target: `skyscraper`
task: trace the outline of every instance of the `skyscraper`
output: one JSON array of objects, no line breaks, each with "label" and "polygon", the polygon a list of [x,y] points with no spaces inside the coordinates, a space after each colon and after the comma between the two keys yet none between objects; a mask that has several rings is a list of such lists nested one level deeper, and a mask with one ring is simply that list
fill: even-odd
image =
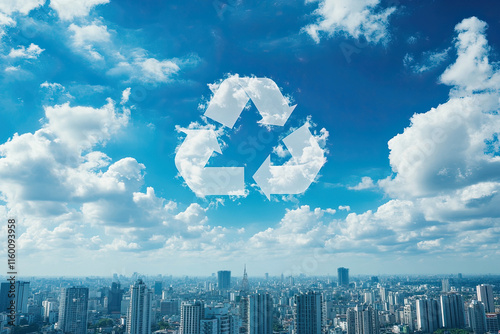
[{"label": "skyscraper", "polygon": [[433,299],[417,299],[416,304],[417,330],[426,333],[432,333],[437,330],[440,326],[440,309],[438,301]]},{"label": "skyscraper", "polygon": [[481,284],[476,287],[478,301],[482,302],[484,305],[486,314],[487,313],[491,313],[495,312],[493,294],[493,289],[492,285],[486,284]]},{"label": "skyscraper", "polygon": [[121,304],[123,293],[123,292],[120,287],[120,283],[114,282],[113,282],[109,291],[108,289],[108,313],[111,314],[120,314],[121,310]]},{"label": "skyscraper", "polygon": [[440,296],[441,319],[442,323],[442,327],[447,328],[465,328],[465,316],[463,299],[461,295],[455,294],[445,294]]},{"label": "skyscraper", "polygon": [[323,323],[323,303],[321,293],[309,292],[295,296],[294,323],[295,321],[295,334],[321,334]]},{"label": "skyscraper", "polygon": [[475,334],[482,334],[486,333],[486,316],[484,303],[474,300],[468,305],[468,312],[469,322],[470,326]]},{"label": "skyscraper", "polygon": [[138,279],[130,288],[130,301],[127,316],[127,327],[126,334],[151,334],[151,313],[152,293],[141,279]]},{"label": "skyscraper", "polygon": [[62,330],[64,333],[79,334],[87,334],[87,321],[88,301],[89,289],[82,287],[72,287],[70,288],[63,288],[61,293],[59,311],[58,329]]},{"label": "skyscraper", "polygon": [[203,316],[203,311],[204,306],[201,301],[197,301],[193,302],[183,302],[181,306],[181,315],[180,330],[180,334],[200,334],[200,323]]},{"label": "skyscraper", "polygon": [[249,290],[249,285],[248,276],[246,270],[246,264],[244,267],[244,273],[241,286],[241,290],[242,294],[247,294]]},{"label": "skyscraper", "polygon": [[155,295],[157,296],[161,296],[162,294],[162,289],[163,283],[160,281],[155,281],[154,290]]},{"label": "skyscraper", "polygon": [[224,271],[218,271],[217,276],[218,274],[218,289],[221,290],[226,290],[230,289],[231,283],[231,271],[227,271],[223,270]]},{"label": "skyscraper", "polygon": [[378,311],[374,309],[368,305],[358,305],[353,308],[349,308],[347,311],[347,334],[380,334],[380,328]]},{"label": "skyscraper", "polygon": [[256,293],[249,296],[248,297],[247,324],[247,334],[272,334],[273,332],[272,324],[273,316],[273,302],[270,294],[266,293]]},{"label": "skyscraper", "polygon": [[337,269],[338,275],[338,286],[343,286],[345,287],[349,286],[349,270],[348,268],[340,267]]}]

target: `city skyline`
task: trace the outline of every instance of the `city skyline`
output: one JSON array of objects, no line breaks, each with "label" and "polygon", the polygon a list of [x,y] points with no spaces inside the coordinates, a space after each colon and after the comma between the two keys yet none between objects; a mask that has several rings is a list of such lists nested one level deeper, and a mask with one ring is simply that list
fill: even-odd
[{"label": "city skyline", "polygon": [[131,274],[210,275],[226,268],[241,277],[245,263],[249,275],[334,275],[338,267],[350,268],[350,276],[392,274],[500,274],[500,23],[497,16],[500,4],[485,0],[471,1],[294,0],[259,3],[239,0],[195,2],[177,0],[141,2],[109,0],[24,0],[0,5],[0,217],[4,222],[0,231],[2,253],[7,255],[7,219],[15,219],[16,270],[19,277]]}]

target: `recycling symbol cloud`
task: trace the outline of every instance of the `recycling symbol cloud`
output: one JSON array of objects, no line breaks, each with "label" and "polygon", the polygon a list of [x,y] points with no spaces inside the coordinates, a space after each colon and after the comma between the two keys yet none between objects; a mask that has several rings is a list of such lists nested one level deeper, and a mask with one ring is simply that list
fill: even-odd
[{"label": "recycling symbol cloud", "polygon": [[[187,136],[177,150],[175,158],[175,165],[188,186],[197,196],[218,195],[245,195],[244,167],[206,167],[208,162],[214,152],[222,154],[215,129],[202,129],[182,129]],[[204,114],[207,117],[229,128],[233,127],[250,98],[263,118],[259,122],[264,125],[284,126],[296,106],[290,106],[275,82],[269,78],[241,77],[235,76],[227,78],[223,81],[215,92]],[[282,140],[291,155],[291,159],[284,164],[278,166],[272,165],[270,154],[252,177],[269,200],[271,194],[299,194],[305,192],[315,178],[326,161],[325,153],[309,129],[307,122]]]}]

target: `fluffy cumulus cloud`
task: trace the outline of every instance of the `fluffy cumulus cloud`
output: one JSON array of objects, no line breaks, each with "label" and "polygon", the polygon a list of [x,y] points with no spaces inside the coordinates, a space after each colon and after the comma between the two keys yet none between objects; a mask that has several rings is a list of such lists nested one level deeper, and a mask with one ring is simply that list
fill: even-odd
[{"label": "fluffy cumulus cloud", "polygon": [[389,18],[396,9],[395,7],[383,8],[380,0],[307,0],[306,2],[319,3],[318,7],[313,14],[318,18],[316,22],[305,27],[304,29],[318,44],[322,35],[330,36],[339,35],[346,35],[355,38],[364,37],[368,42],[375,43],[386,41],[389,37],[387,30]]},{"label": "fluffy cumulus cloud", "polygon": [[[440,77],[441,83],[451,86],[449,100],[430,110],[413,116],[409,127],[389,141],[390,162],[394,175],[376,183],[370,178],[364,176],[360,183],[349,189],[356,190],[368,189],[377,186],[383,189],[392,199],[375,210],[362,213],[350,212],[344,220],[327,214],[325,209],[304,206],[288,211],[277,226],[255,234],[250,240],[252,247],[266,251],[266,255],[279,257],[286,254],[310,261],[319,261],[321,254],[391,254],[392,258],[432,254],[438,257],[457,253],[476,258],[496,257],[500,252],[498,241],[500,237],[500,145],[498,139],[500,99],[499,71],[495,64],[491,64],[488,57],[490,49],[485,36],[487,25],[473,16],[462,21],[455,28],[457,34],[455,40],[456,61],[449,66]],[[346,206],[338,210],[348,210]]]},{"label": "fluffy cumulus cloud", "polygon": [[75,18],[83,17],[88,16],[90,12],[95,6],[109,3],[109,0],[50,0],[50,7],[56,11],[61,20],[69,21]]},{"label": "fluffy cumulus cloud", "polygon": [[370,177],[365,176],[364,178],[363,176],[361,182],[354,186],[350,187],[348,187],[348,189],[353,190],[361,190],[370,189],[375,187],[375,185],[373,181]]},{"label": "fluffy cumulus cloud", "polygon": [[15,58],[36,59],[44,50],[39,47],[39,46],[32,43],[31,43],[28,48],[21,46],[17,49],[12,48],[8,55],[8,57],[13,58]]},{"label": "fluffy cumulus cloud", "polygon": [[0,147],[0,195],[5,205],[1,207],[2,216],[15,216],[22,222],[19,238],[20,247],[36,258],[37,251],[52,252],[80,249],[84,251],[95,250],[97,255],[109,252],[138,252],[159,249],[174,251],[179,244],[184,251],[203,251],[223,247],[227,235],[238,231],[229,231],[221,227],[208,225],[207,208],[195,203],[184,207],[157,196],[153,188],[148,186],[143,192],[145,166],[130,156],[114,162],[101,150],[108,141],[121,136],[130,118],[130,110],[123,106],[119,107],[110,99],[100,108],[72,106],[68,103],[45,107],[45,117],[43,126],[33,133],[16,134]]}]

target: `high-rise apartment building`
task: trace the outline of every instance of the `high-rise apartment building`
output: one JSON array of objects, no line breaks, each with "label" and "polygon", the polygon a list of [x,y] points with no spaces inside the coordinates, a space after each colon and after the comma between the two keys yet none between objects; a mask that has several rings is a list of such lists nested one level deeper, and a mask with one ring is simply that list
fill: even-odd
[{"label": "high-rise apartment building", "polygon": [[441,327],[440,314],[440,309],[438,301],[433,299],[417,299],[416,304],[417,330],[426,333],[432,333]]},{"label": "high-rise apartment building", "polygon": [[442,327],[447,328],[465,328],[465,319],[464,304],[462,296],[457,294],[445,294],[440,296],[441,325]]},{"label": "high-rise apartment building", "polygon": [[130,288],[130,301],[127,313],[127,323],[126,334],[151,334],[152,306],[152,292],[140,278]]},{"label": "high-rise apartment building", "polygon": [[486,284],[482,284],[477,286],[476,287],[477,297],[478,301],[482,302],[484,305],[486,313],[491,313],[495,312],[493,293],[493,289],[492,285]]},{"label": "high-rise apartment building", "polygon": [[486,319],[485,305],[479,301],[473,300],[468,307],[468,315],[469,319],[468,323],[475,334],[482,334],[486,333],[487,328]]},{"label": "high-rise apartment building", "polygon": [[321,293],[309,292],[295,296],[294,322],[295,326],[295,334],[321,334],[323,326],[323,302]]},{"label": "high-rise apartment building", "polygon": [[206,328],[210,331],[211,326],[209,321],[215,321],[216,329],[216,334],[236,334],[237,330],[233,316],[229,314],[228,308],[221,304],[215,305],[205,306],[204,311],[202,322],[201,330],[200,334],[208,334],[204,328]]},{"label": "high-rise apartment building", "polygon": [[342,286],[347,287],[349,286],[349,270],[348,268],[340,267],[337,269],[338,275],[338,286]]},{"label": "high-rise apartment building", "polygon": [[193,302],[183,302],[181,305],[181,313],[180,334],[200,334],[200,324],[203,317],[204,308],[204,304],[200,301],[195,301]]},{"label": "high-rise apartment building", "polygon": [[218,279],[218,289],[221,290],[226,290],[230,289],[231,285],[231,271],[224,270],[222,271],[218,271],[217,275]]},{"label": "high-rise apartment building", "polygon": [[359,305],[353,308],[349,308],[347,311],[347,334],[380,334],[380,327],[378,311],[374,309],[368,305]]},{"label": "high-rise apartment building", "polygon": [[272,334],[273,332],[272,322],[273,318],[273,303],[271,295],[267,293],[255,293],[248,296],[247,323],[247,334]]},{"label": "high-rise apartment building", "polygon": [[84,287],[73,287],[69,288],[63,288],[61,292],[59,310],[58,329],[65,333],[78,334],[87,334],[87,319],[88,303],[89,289]]}]

